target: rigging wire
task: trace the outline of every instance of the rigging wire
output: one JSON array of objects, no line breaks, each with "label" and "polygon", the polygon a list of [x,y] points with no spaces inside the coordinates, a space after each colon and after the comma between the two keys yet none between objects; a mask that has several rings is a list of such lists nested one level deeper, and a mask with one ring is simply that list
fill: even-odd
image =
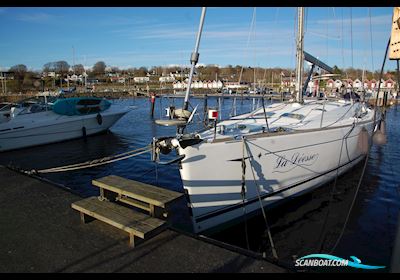
[{"label": "rigging wire", "polygon": [[[329,36],[327,36],[326,39],[326,58],[329,59]],[[330,22],[326,21],[326,34],[329,35],[329,23]],[[329,17],[329,10],[327,9],[328,19]]]},{"label": "rigging wire", "polygon": [[250,169],[252,173],[254,183],[256,187],[258,199],[260,204],[260,208],[261,208],[264,220],[266,225],[266,229],[271,246],[272,253],[274,258],[278,259],[277,251],[276,250],[272,237],[269,224],[268,223],[267,218],[263,204],[261,199],[260,188],[256,180],[253,166],[252,162],[254,159],[246,140],[244,136],[242,139],[247,151],[247,154],[251,156],[249,156],[250,165]]},{"label": "rigging wire", "polygon": [[[253,10],[252,18],[250,26],[250,28],[246,45],[245,54],[246,59],[248,55],[248,50],[250,42],[251,36],[254,26],[255,17],[256,11],[256,7],[254,7]],[[240,86],[240,81],[241,83],[244,67],[244,65],[242,65],[239,77],[239,84]]]},{"label": "rigging wire", "polygon": [[[348,222],[359,191],[365,172],[369,157],[370,150],[372,145],[372,141],[369,142],[371,142],[368,146],[368,150],[361,175],[357,186],[356,191],[351,204],[347,215],[339,236],[334,245],[329,252],[330,254],[335,251],[342,238]],[[382,65],[382,67],[380,73],[379,81],[380,81],[382,78],[385,64],[389,47],[390,45],[390,37],[389,37],[384,58]],[[375,99],[374,109],[373,128],[376,126],[376,114],[377,102],[378,98]],[[378,86],[378,94],[379,92],[381,83],[379,82]],[[371,140],[374,134],[373,132],[370,136]]]},{"label": "rigging wire", "polygon": [[371,11],[371,10],[368,6],[369,21],[370,37],[370,47],[372,67],[372,73],[374,73],[374,60],[373,49],[373,45],[372,28]]},{"label": "rigging wire", "polygon": [[[293,37],[291,52],[291,64],[293,65],[293,69],[296,69],[296,64],[295,53],[297,46],[297,35],[296,37],[297,31],[297,13],[295,8],[294,10],[294,14],[293,31]],[[291,81],[293,71],[292,73],[291,71],[290,76],[290,80],[288,81]],[[290,82],[289,85],[290,87]]]},{"label": "rigging wire", "polygon": [[257,41],[256,40],[256,7],[254,10],[254,21],[253,38],[253,42],[254,66],[254,87],[253,85],[254,93],[255,95],[256,91],[256,68],[257,70],[256,64],[257,60],[256,57],[256,53],[257,49],[256,44]]},{"label": "rigging wire", "polygon": [[351,128],[348,133],[346,133],[342,139],[337,168],[334,183],[330,193],[330,195],[328,203],[328,209],[325,216],[324,221],[321,232],[319,237],[320,243],[319,241],[319,246],[318,248],[319,252],[323,252],[322,251],[326,236],[326,227],[328,219],[330,214],[332,203],[333,197],[335,193],[337,184],[337,180],[339,175],[339,170],[342,154],[344,140],[347,144],[347,138],[355,128],[355,124],[354,122]]},{"label": "rigging wire", "polygon": [[269,241],[271,244],[272,255],[273,255],[275,259],[278,259],[278,255],[273,241],[270,227],[268,223],[267,216],[265,213],[265,211],[261,198],[260,190],[260,186],[257,184],[256,175],[255,177],[252,161],[254,160],[254,156],[251,154],[250,149],[245,138],[243,136],[243,142],[246,147],[247,153],[247,154],[251,156],[248,157],[250,162],[250,169],[253,176],[253,180],[256,187],[258,199],[260,206],[264,219]]},{"label": "rigging wire", "polygon": [[344,24],[343,26],[344,18],[344,8],[342,8],[342,12],[341,25],[341,45],[342,61],[342,68],[346,75],[347,77],[347,71],[345,69],[345,64],[344,47]]},{"label": "rigging wire", "polygon": [[353,61],[353,32],[352,15],[352,9],[350,6],[350,31],[351,47],[351,67],[354,68]]}]

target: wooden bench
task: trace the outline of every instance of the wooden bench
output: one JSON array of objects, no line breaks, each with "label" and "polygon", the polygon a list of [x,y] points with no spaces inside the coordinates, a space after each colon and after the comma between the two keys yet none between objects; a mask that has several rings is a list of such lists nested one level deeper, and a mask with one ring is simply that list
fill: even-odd
[{"label": "wooden bench", "polygon": [[121,206],[115,203],[99,200],[98,197],[90,197],[70,204],[72,208],[80,212],[82,222],[85,223],[90,222],[94,218],[109,224],[122,230],[129,233],[129,245],[133,247],[140,241],[149,237],[150,237],[164,229],[166,222],[139,212],[133,211],[127,207]]},{"label": "wooden bench", "polygon": [[[93,180],[92,184],[100,188],[100,197],[103,199],[114,199],[116,200],[144,210],[149,212],[152,217],[167,217],[168,206],[175,200],[183,196],[183,194],[174,191],[168,190],[151,185],[127,179],[115,175],[111,175],[99,179]],[[114,196],[106,193],[107,191],[115,194]]]}]

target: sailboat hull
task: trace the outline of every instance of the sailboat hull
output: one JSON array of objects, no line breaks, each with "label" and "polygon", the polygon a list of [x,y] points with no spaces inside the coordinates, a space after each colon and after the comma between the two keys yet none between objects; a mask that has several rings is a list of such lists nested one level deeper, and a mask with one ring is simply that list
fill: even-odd
[{"label": "sailboat hull", "polygon": [[[249,137],[245,142],[241,140],[205,142],[179,150],[185,157],[181,164],[180,172],[191,209],[194,228],[194,232],[201,232],[231,221],[257,210],[261,209],[260,199],[263,207],[268,206],[287,198],[299,195],[312,190],[326,183],[351,168],[364,158],[363,150],[360,146],[361,131],[364,126],[371,135],[374,124],[370,121],[351,126],[347,126],[277,135],[263,133],[256,137]],[[245,186],[244,197],[242,197],[242,177],[244,173],[245,179]],[[246,165],[243,173],[242,162],[244,156]]]}]

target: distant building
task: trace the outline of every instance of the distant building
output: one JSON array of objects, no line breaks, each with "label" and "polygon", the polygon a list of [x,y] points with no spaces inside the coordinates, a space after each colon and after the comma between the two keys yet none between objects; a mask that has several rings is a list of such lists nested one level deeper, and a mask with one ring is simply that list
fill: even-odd
[{"label": "distant building", "polygon": [[113,83],[125,83],[126,80],[125,77],[113,76],[114,77],[110,77],[110,81]]},{"label": "distant building", "polygon": [[293,77],[283,77],[282,75],[281,86],[286,87],[294,87],[296,82],[296,79]]},{"label": "distant building", "polygon": [[56,77],[56,73],[54,72],[48,72],[46,73],[47,75],[45,76],[50,77]]},{"label": "distant building", "polygon": [[335,84],[334,80],[333,79],[329,79],[327,82],[327,88],[333,89]]},{"label": "distant building", "polygon": [[337,88],[341,88],[341,87],[343,84],[341,80],[335,80],[334,84],[334,88],[337,89]]},{"label": "distant building", "polygon": [[390,77],[389,79],[385,81],[385,88],[390,89],[394,89],[395,85],[395,83]]},{"label": "distant building", "polygon": [[353,83],[353,88],[356,89],[361,89],[363,88],[363,84],[359,79],[355,79]]},{"label": "distant building", "polygon": [[[185,73],[185,71],[183,70],[177,70],[173,73],[174,72],[170,72],[169,76],[176,78],[174,79],[181,78],[187,78],[189,77],[189,73]],[[193,76],[196,76],[197,74],[195,71]]]},{"label": "distant building", "polygon": [[[362,90],[360,89],[370,90],[374,90],[378,88],[378,84],[376,80],[374,79],[370,79],[372,80],[364,79],[362,82],[360,79],[356,79],[353,81],[350,79],[344,79],[343,81],[339,80],[335,80],[335,81],[331,79],[327,81],[327,87],[332,89],[341,88],[344,84],[347,89]],[[396,86],[396,82],[390,78],[386,80],[386,81],[382,79],[380,83],[380,87],[381,89],[390,90],[394,89]]]},{"label": "distant building", "polygon": [[137,83],[144,83],[149,82],[150,78],[148,77],[134,77],[134,82]]},{"label": "distant building", "polygon": [[[220,81],[213,80],[215,81],[198,81],[196,80],[191,83],[191,88],[198,89],[219,89],[223,87],[223,85],[222,81],[218,80]],[[176,89],[183,89],[187,88],[187,82],[175,81],[173,84],[173,88]]]},{"label": "distant building", "polygon": [[164,83],[169,82],[173,82],[175,81],[175,77],[171,76],[161,76],[163,77],[159,77],[159,82],[166,82]]},{"label": "distant building", "polygon": [[374,89],[377,88],[377,81],[374,79],[373,78],[370,82],[370,89]]},{"label": "distant building", "polygon": [[68,74],[67,78],[69,81],[78,82],[76,81],[82,82],[83,78],[83,76],[81,75],[77,76],[79,75],[74,74],[70,76]]},{"label": "distant building", "polygon": [[174,82],[173,83],[173,88],[176,89],[183,89],[183,83],[180,81],[176,81]]},{"label": "distant building", "polygon": [[230,89],[237,89],[242,88],[240,89],[245,89],[249,87],[249,83],[247,82],[225,82],[224,85],[225,88]]},{"label": "distant building", "polygon": [[364,89],[370,89],[371,82],[367,79],[364,79],[363,84]]}]

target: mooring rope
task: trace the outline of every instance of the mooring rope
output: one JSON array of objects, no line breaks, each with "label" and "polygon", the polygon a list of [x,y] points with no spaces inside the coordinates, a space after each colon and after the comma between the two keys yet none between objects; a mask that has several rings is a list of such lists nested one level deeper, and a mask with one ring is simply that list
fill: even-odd
[{"label": "mooring rope", "polygon": [[50,173],[65,172],[67,171],[78,170],[98,166],[103,165],[122,160],[126,159],[146,153],[151,151],[151,146],[150,145],[123,153],[112,156],[104,157],[102,158],[75,164],[68,165],[50,168],[38,170],[33,169],[29,171],[21,170],[23,172],[29,175],[34,174],[43,173],[41,174]]},{"label": "mooring rope", "polygon": [[265,223],[268,236],[271,246],[272,254],[275,259],[278,259],[278,257],[276,249],[273,241],[272,236],[265,211],[263,205],[261,198],[261,195],[259,190],[259,186],[257,183],[255,176],[252,162],[254,157],[252,155],[250,151],[249,147],[245,138],[243,136],[243,142],[246,148],[247,152],[248,156],[249,154],[250,167],[252,174],[254,183],[256,187],[258,199],[259,201]]},{"label": "mooring rope", "polygon": [[[319,252],[323,252],[322,251],[326,236],[326,228],[328,219],[330,214],[333,197],[336,190],[337,182],[338,177],[339,173],[340,164],[342,156],[343,146],[344,142],[346,142],[346,150],[347,148],[347,141],[348,137],[354,129],[355,127],[355,123],[353,123],[353,125],[349,131],[350,132],[346,133],[342,139],[341,145],[338,162],[335,178],[334,183],[332,189],[330,193],[328,204],[328,208],[323,224],[319,238],[320,242],[319,243]],[[349,156],[348,154],[347,152],[347,156]],[[349,161],[350,163],[350,159],[349,157]]]},{"label": "mooring rope", "polygon": [[248,233],[247,218],[247,214],[245,204],[246,187],[245,182],[245,172],[246,168],[245,155],[245,139],[246,138],[242,137],[242,159],[241,163],[242,171],[241,188],[242,206],[243,212],[243,216],[245,227],[245,234],[247,249],[250,250],[249,245]]},{"label": "mooring rope", "polygon": [[[334,245],[330,250],[329,253],[332,254],[335,250],[339,244],[344,234],[346,228],[353,208],[364,176],[369,158],[369,156],[373,140],[374,131],[373,131],[370,136],[370,143],[372,143],[368,145],[368,149],[364,163],[361,176],[360,177],[355,193],[346,217],[345,221],[338,237]],[[377,105],[380,88],[381,83],[380,82],[382,78],[388,51],[389,50],[390,42],[391,38],[389,37],[387,44],[383,62],[382,65],[380,73],[378,87],[377,96],[375,99],[374,109],[373,128],[375,128],[376,124],[376,117]]]}]

